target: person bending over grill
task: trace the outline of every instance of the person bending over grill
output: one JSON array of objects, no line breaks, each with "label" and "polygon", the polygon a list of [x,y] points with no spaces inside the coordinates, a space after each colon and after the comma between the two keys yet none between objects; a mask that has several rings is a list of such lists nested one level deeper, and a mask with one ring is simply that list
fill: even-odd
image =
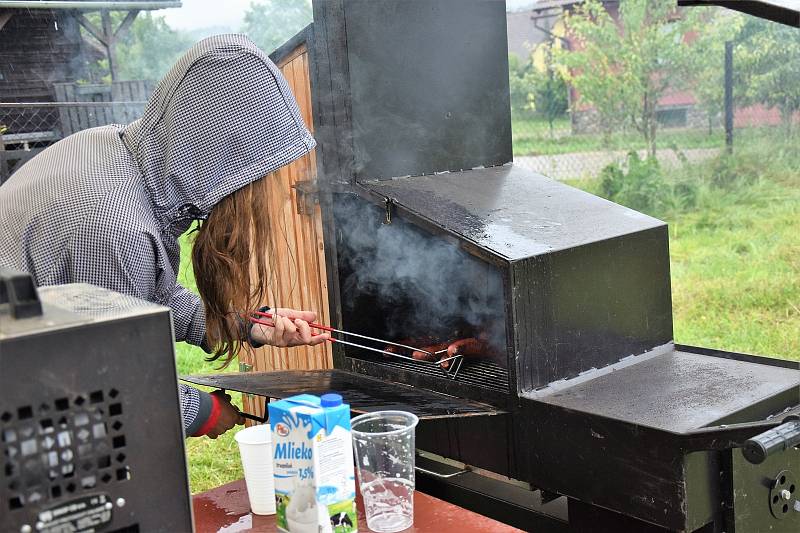
[{"label": "person bending over grill", "polygon": [[[262,304],[272,277],[269,261],[275,256],[265,198],[270,173],[308,153],[316,143],[301,119],[296,102],[279,70],[250,40],[240,34],[211,37],[194,45],[159,82],[141,118],[125,126],[112,125],[80,131],[52,145],[23,165],[0,189],[0,265],[30,272],[37,285],[86,282],[171,307],[176,339],[200,346],[215,360],[221,359],[227,366],[245,344],[287,346],[320,344],[328,335],[312,335],[307,323],[315,319],[314,312],[276,309],[275,328],[250,329],[246,316]],[[221,391],[208,394],[183,384],[179,385],[186,435],[216,437],[244,420]],[[177,283],[180,255],[179,237],[196,221],[200,221],[191,255],[200,298]]]}]

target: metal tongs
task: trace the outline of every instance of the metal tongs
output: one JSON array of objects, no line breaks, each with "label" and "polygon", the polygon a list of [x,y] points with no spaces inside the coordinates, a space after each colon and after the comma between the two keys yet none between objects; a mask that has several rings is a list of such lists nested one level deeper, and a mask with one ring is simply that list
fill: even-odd
[{"label": "metal tongs", "polygon": [[[382,354],[388,356],[408,360],[418,364],[431,364],[439,367],[448,377],[455,379],[463,363],[463,355],[456,355],[430,361],[414,359],[413,357],[367,346],[331,336],[328,341],[332,343],[338,343]],[[394,346],[427,354],[434,358],[442,354],[446,354],[447,349],[431,352],[420,348],[346,331],[315,323],[309,323],[309,327],[320,330],[345,336],[355,337],[386,345]],[[268,312],[254,311],[255,316],[250,316],[250,322],[274,328],[274,323],[266,321],[258,317],[273,319],[273,314]],[[452,361],[447,368],[442,368],[441,363]]]}]

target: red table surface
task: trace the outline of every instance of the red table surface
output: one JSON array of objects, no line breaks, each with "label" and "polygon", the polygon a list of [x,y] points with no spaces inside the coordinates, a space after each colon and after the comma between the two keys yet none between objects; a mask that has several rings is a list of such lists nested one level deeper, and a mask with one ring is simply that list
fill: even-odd
[{"label": "red table surface", "polygon": [[[193,496],[194,520],[197,533],[250,531],[259,532],[276,532],[275,515],[264,516],[251,514],[244,480],[239,480]],[[414,533],[444,533],[455,530],[459,533],[483,533],[489,531],[493,533],[509,533],[522,531],[431,496],[416,491],[414,495],[414,525],[403,532]],[[367,527],[360,495],[357,501],[359,531],[370,531]]]}]

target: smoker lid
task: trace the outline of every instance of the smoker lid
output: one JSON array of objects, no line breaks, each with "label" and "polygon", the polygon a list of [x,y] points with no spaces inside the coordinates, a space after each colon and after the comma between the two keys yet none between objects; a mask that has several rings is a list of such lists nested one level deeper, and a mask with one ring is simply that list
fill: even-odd
[{"label": "smoker lid", "polygon": [[507,260],[518,260],[665,225],[664,222],[514,165],[508,165],[464,171],[363,182],[362,186],[381,197],[391,199],[397,206],[425,219]]},{"label": "smoker lid", "polygon": [[488,405],[398,383],[389,382],[342,370],[328,370],[256,372],[182,376],[183,380],[191,383],[252,394],[269,398],[283,398],[300,394],[320,395],[332,392],[340,394],[353,412],[360,413],[388,410],[402,410],[412,412],[421,419],[447,418],[465,416],[489,416],[505,413]]},{"label": "smoker lid", "polygon": [[680,433],[722,422],[730,422],[729,417],[749,409],[757,409],[759,404],[765,406],[780,395],[789,395],[792,406],[800,402],[800,372],[796,369],[706,355],[673,349],[650,357],[636,356],[642,360],[621,369],[544,394],[530,393],[530,397],[549,404],[658,429]]}]

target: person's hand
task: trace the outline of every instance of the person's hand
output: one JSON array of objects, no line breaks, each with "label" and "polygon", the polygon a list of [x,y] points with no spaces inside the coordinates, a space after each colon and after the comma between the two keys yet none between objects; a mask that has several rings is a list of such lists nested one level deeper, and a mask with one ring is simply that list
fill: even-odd
[{"label": "person's hand", "polygon": [[231,396],[220,390],[210,393],[217,398],[221,411],[213,428],[205,434],[210,438],[215,439],[236,425],[244,424],[245,420],[240,414],[237,408],[231,404]]},{"label": "person's hand", "polygon": [[[259,343],[280,347],[299,346],[306,345],[313,346],[326,341],[330,338],[329,333],[313,334],[308,323],[316,320],[316,313],[309,311],[301,311],[284,308],[277,308],[269,311],[273,316],[271,320],[275,324],[274,328],[260,324],[254,324],[251,331],[252,338]],[[270,321],[268,317],[261,317],[265,321]]]}]

